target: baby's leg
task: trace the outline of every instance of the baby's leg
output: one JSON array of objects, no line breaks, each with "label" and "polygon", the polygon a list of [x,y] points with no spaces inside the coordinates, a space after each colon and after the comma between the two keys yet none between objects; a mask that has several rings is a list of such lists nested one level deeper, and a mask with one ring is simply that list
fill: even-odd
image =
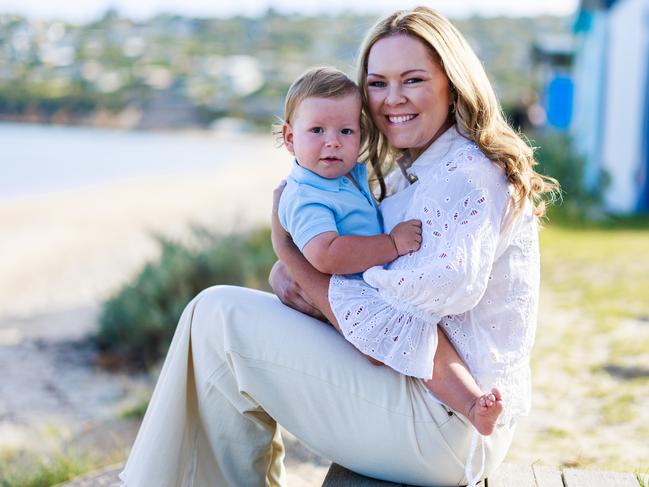
[{"label": "baby's leg", "polygon": [[442,330],[438,328],[438,345],[434,359],[433,378],[425,382],[430,391],[442,402],[467,417],[481,434],[490,435],[494,429],[498,418],[502,411],[504,406],[500,392],[494,388],[490,393],[484,394],[477,384],[459,355]]}]

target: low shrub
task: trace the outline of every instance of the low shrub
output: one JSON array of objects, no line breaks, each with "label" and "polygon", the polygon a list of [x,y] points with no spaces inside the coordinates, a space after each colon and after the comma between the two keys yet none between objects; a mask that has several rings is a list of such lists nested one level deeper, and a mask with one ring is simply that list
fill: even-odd
[{"label": "low shrub", "polygon": [[268,289],[267,278],[275,258],[270,241],[269,229],[260,230],[244,235],[219,235],[201,228],[194,228],[192,245],[184,244],[157,237],[162,249],[158,259],[145,265],[139,274],[104,304],[100,317],[100,329],[95,339],[100,350],[115,354],[135,366],[151,366],[166,353],[182,310],[193,297],[202,290],[215,284],[230,284],[262,289]]},{"label": "low shrub", "polygon": [[574,153],[570,137],[565,134],[552,132],[532,136],[531,145],[536,148],[535,157],[539,163],[535,170],[541,173],[556,178],[561,186],[562,199],[560,212],[577,217],[589,217],[595,212],[601,200],[601,192],[605,184],[605,180],[600,181],[599,187],[593,190],[587,189],[584,183],[585,160]]}]

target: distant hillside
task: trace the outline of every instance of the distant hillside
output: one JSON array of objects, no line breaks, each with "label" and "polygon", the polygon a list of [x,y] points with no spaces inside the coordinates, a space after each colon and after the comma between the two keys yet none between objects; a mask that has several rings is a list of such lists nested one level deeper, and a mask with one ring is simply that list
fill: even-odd
[{"label": "distant hillside", "polygon": [[[258,18],[198,19],[178,16],[160,15],[144,22],[134,22],[109,9],[101,19],[84,25],[64,24],[60,22],[35,22],[16,16],[0,15],[0,118],[61,123],[99,123],[154,127],[156,123],[166,126],[204,126],[224,116],[244,118],[265,128],[273,116],[280,114],[284,94],[290,82],[306,67],[317,64],[333,64],[353,74],[356,53],[365,33],[376,19],[372,16],[347,14],[315,17],[286,16],[270,10]],[[473,18],[458,20],[456,24],[476,49],[505,104],[512,103],[535,86],[531,72],[530,50],[533,40],[540,35],[569,32],[568,19],[546,16],[533,18]],[[163,109],[167,114],[162,118],[154,114]]]}]

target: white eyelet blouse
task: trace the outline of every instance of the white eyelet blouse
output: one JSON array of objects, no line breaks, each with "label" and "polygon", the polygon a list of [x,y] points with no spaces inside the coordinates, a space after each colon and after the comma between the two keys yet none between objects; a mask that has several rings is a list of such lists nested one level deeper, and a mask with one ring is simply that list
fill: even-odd
[{"label": "white eyelet blouse", "polygon": [[407,375],[427,379],[432,378],[433,360],[437,344],[437,323],[443,329],[483,390],[499,387],[507,405],[499,422],[506,423],[529,412],[531,392],[529,360],[535,334],[539,286],[539,258],[537,222],[530,204],[515,216],[511,204],[511,189],[501,168],[486,158],[476,145],[451,127],[430,146],[407,171],[419,179],[411,186],[399,171],[393,171],[387,182],[397,192],[382,202],[381,208],[387,233],[400,221],[415,218],[422,221],[422,244],[419,251],[401,257],[384,267],[372,267],[360,277],[334,275],[329,290],[330,304],[346,339],[364,353]]}]

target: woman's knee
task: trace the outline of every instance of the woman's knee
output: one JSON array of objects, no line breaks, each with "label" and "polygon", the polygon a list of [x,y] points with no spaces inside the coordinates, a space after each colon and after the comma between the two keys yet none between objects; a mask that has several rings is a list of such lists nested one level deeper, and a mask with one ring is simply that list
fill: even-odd
[{"label": "woman's knee", "polygon": [[196,308],[207,308],[215,310],[219,310],[230,305],[234,300],[233,298],[239,293],[245,289],[243,288],[230,285],[215,285],[205,289],[198,293],[194,299]]},{"label": "woman's knee", "polygon": [[226,285],[217,285],[206,289],[198,294],[191,305],[192,339],[202,341],[210,341],[218,336],[220,337],[225,334],[232,335],[232,329],[239,329],[245,327],[246,310],[252,306],[256,291],[241,287]]}]

